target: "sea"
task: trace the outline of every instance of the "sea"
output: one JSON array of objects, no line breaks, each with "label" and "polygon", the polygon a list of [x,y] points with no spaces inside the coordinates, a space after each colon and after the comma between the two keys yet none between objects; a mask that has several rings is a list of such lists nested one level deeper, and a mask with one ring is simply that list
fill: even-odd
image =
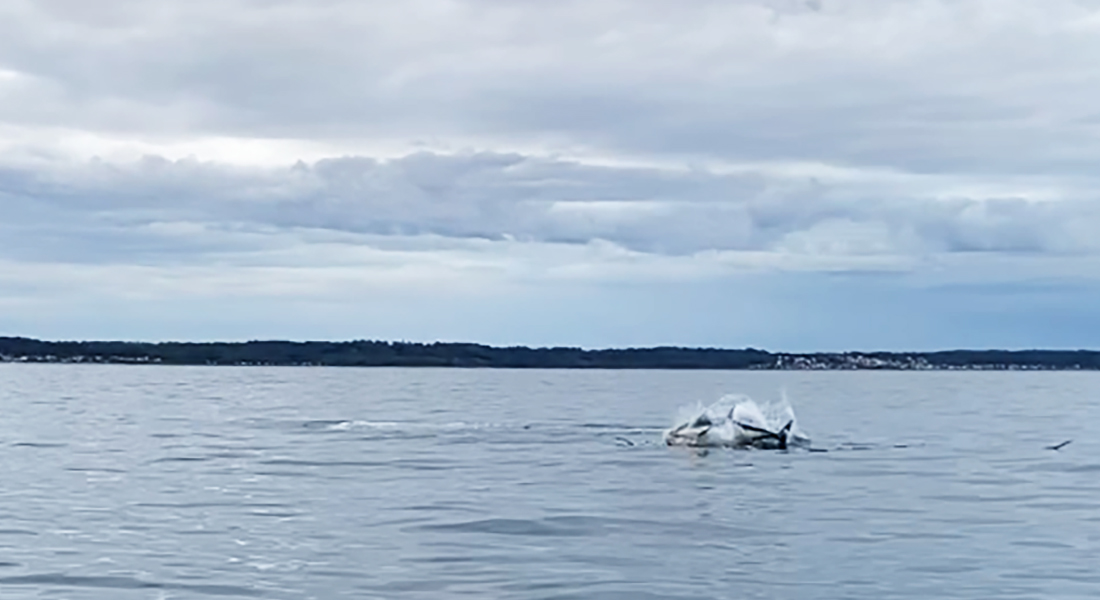
[{"label": "sea", "polygon": [[[1100,374],[1088,372],[655,371],[261,367],[201,367],[2,364],[0,382],[0,598],[113,599],[267,598],[276,599],[725,599],[1095,598],[1100,592]],[[734,393],[762,403],[789,402],[810,447],[775,450],[667,447],[661,434],[685,414]]]}]

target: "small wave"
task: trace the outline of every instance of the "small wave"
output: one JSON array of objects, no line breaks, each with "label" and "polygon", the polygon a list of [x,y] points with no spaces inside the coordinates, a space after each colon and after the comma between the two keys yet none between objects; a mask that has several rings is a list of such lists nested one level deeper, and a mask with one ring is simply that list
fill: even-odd
[{"label": "small wave", "polygon": [[70,587],[126,590],[147,589],[160,589],[184,591],[208,595],[258,597],[263,595],[260,590],[238,586],[211,584],[190,584],[148,581],[124,576],[75,576],[58,573],[46,573],[7,577],[0,577],[0,585],[31,586],[49,585]]},{"label": "small wave", "polygon": [[127,472],[126,470],[122,469],[107,467],[65,467],[64,471],[92,474],[123,474]]},{"label": "small wave", "polygon": [[613,430],[618,431],[625,430],[638,429],[634,425],[614,423],[584,423],[579,426],[586,429],[601,430]]},{"label": "small wave", "polygon": [[568,521],[562,518],[530,519],[491,518],[457,523],[424,525],[416,527],[421,530],[492,534],[499,535],[549,537],[581,537],[603,534],[603,528],[594,523],[586,521],[580,523]]},{"label": "small wave", "polygon": [[210,460],[209,457],[189,456],[175,456],[173,457],[165,457],[152,460],[149,464],[166,463],[179,463],[200,462],[204,462]]},{"label": "small wave", "polygon": [[377,461],[333,461],[303,460],[284,458],[275,458],[273,459],[261,460],[257,463],[261,465],[276,466],[315,467],[375,467],[387,465],[389,463]]},{"label": "small wave", "polygon": [[[505,440],[509,443],[530,443],[545,444],[574,443],[579,439],[591,437],[603,438],[624,446],[640,446],[648,444],[643,438],[662,432],[665,428],[652,424],[643,425],[617,422],[588,422],[573,424],[522,421],[508,422],[476,421],[411,421],[354,419],[334,420],[319,420],[299,421],[294,424],[313,433],[339,434],[358,433],[373,438],[398,439],[435,438],[441,436],[453,436],[492,443],[496,439]],[[538,435],[521,435],[530,432]]]},{"label": "small wave", "polygon": [[333,432],[365,430],[435,431],[477,430],[519,428],[517,424],[506,423],[454,421],[436,423],[419,421],[357,420],[322,420],[320,421],[307,421],[301,425],[305,428]]}]

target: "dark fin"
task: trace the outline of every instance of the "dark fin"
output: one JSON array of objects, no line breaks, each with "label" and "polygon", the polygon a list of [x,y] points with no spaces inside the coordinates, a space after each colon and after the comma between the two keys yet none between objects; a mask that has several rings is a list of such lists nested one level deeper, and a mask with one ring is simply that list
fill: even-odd
[{"label": "dark fin", "polygon": [[1056,451],[1066,446],[1072,442],[1072,440],[1068,440],[1052,446],[1048,446],[1047,449]]},{"label": "dark fin", "polygon": [[712,422],[706,414],[704,414],[699,416],[696,420],[692,422],[691,427],[713,426]]},{"label": "dark fin", "polygon": [[627,446],[631,447],[635,446],[635,443],[627,438],[619,436],[620,437],[615,437],[616,441],[621,442]]},{"label": "dark fin", "polygon": [[790,431],[793,425],[793,418],[785,425],[780,429],[777,435],[779,439],[779,449],[786,449],[788,445],[788,442]]}]

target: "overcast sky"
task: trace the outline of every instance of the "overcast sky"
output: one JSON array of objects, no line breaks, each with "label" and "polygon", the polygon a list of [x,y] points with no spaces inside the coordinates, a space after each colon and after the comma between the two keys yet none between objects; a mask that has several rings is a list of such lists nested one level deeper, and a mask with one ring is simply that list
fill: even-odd
[{"label": "overcast sky", "polygon": [[7,0],[0,4],[0,334],[60,339],[378,339],[599,347],[667,344],[802,350],[1100,346],[1100,1],[1084,0],[228,0]]}]

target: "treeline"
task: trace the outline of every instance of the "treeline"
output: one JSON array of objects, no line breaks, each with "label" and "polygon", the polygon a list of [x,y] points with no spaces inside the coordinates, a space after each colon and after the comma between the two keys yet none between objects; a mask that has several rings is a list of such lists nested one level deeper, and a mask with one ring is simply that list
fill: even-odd
[{"label": "treeline", "polygon": [[182,365],[306,365],[331,366],[421,366],[521,368],[623,368],[734,369],[763,368],[775,359],[770,353],[752,349],[741,350],[665,348],[588,350],[577,348],[496,347],[466,343],[423,343],[368,341],[326,342],[253,341],[240,343],[49,342],[25,338],[0,337],[0,357],[8,361],[147,363]]},{"label": "treeline", "polygon": [[588,350],[577,348],[496,347],[469,343],[419,343],[372,341],[320,342],[256,341],[237,343],[153,343],[105,341],[71,341],[55,342],[16,337],[0,337],[0,361],[38,362],[147,363],[175,365],[278,365],[544,368],[665,369],[1100,369],[1100,352],[1087,350],[1073,351],[1043,350],[1008,351],[1000,350],[959,350],[921,353],[867,352],[794,354],[769,352],[752,348],[734,349],[667,347]]},{"label": "treeline", "polygon": [[1030,367],[1054,369],[1100,369],[1100,351],[1088,350],[1032,350],[1015,351],[1003,350],[956,350],[921,353],[865,353],[866,356],[897,360],[907,357],[917,360],[923,360],[938,368],[993,367],[1002,366]]}]

